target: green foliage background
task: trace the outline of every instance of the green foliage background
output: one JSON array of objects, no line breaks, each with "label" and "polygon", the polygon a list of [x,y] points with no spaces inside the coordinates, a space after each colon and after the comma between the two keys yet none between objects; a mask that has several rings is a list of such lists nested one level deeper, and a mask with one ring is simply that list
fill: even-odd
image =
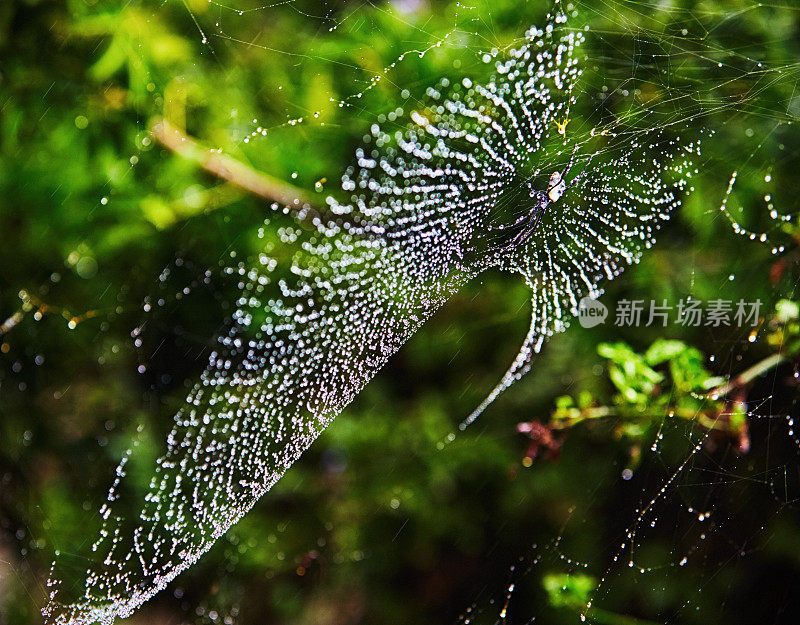
[{"label": "green foliage background", "polygon": [[[796,7],[735,0],[611,1],[576,3],[576,26],[589,25],[584,98],[566,132],[599,115],[624,115],[642,126],[673,123],[672,133],[710,131],[694,192],[643,262],[610,285],[604,300],[762,299],[765,315],[752,339],[751,328],[574,328],[550,341],[530,373],[465,433],[442,445],[459,421],[482,399],[511,360],[528,326],[527,291],[518,280],[492,273],[473,283],[432,319],[250,514],[196,566],[132,618],[134,622],[342,623],[453,623],[472,605],[476,623],[574,623],[592,596],[594,623],[790,623],[800,615],[800,532],[797,449],[784,416],[796,414],[793,370],[798,348],[795,227],[773,228],[767,202],[783,213],[797,213],[800,15]],[[469,7],[445,0],[391,5],[338,1],[325,5],[306,0],[268,7],[254,0],[230,1],[243,15],[206,0],[8,0],[0,5],[0,317],[14,322],[0,337],[0,624],[38,623],[53,550],[74,558],[75,585],[118,459],[134,439],[138,448],[128,476],[145,484],[171,415],[202,368],[235,290],[218,268],[258,253],[257,229],[272,210],[265,202],[160,146],[150,132],[154,119],[162,118],[247,165],[313,193],[329,193],[374,118],[422,95],[440,76],[480,75],[479,52],[511,45],[548,11],[544,1],[477,0]],[[745,227],[771,232],[789,251],[776,257],[767,245],[737,237],[718,209],[733,170],[740,172],[728,206]],[[701,399],[705,391],[772,357],[775,362],[729,398]],[[552,442],[518,433],[518,423],[544,423]],[[613,561],[631,528],[637,550]],[[666,493],[638,523],[638,514],[666,483]],[[658,108],[658,117],[641,118],[642,103]],[[144,299],[166,302],[146,315]],[[244,141],[260,126],[269,132]],[[507,585],[516,583],[505,611]]]}]

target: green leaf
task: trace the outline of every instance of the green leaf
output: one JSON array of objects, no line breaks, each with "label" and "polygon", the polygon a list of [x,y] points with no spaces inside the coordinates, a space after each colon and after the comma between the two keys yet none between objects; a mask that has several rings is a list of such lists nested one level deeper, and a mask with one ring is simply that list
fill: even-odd
[{"label": "green leaf", "polygon": [[779,322],[784,323],[800,318],[800,306],[795,302],[789,300],[783,299],[776,303],[776,308],[777,318]]},{"label": "green leaf", "polygon": [[556,407],[559,409],[563,409],[570,408],[574,406],[574,402],[572,396],[564,395],[566,396],[561,396],[556,399]]},{"label": "green leaf", "polygon": [[686,344],[678,340],[669,340],[659,339],[652,344],[645,354],[645,359],[648,364],[652,365],[656,365],[668,360],[671,360],[686,349]]},{"label": "green leaf", "polygon": [[554,607],[567,607],[575,609],[581,609],[589,602],[591,594],[597,584],[594,577],[580,574],[574,575],[555,573],[544,575],[543,586],[547,594],[550,605]]},{"label": "green leaf", "polygon": [[637,356],[627,344],[621,342],[615,343],[600,343],[597,348],[597,352],[600,356],[615,362],[623,362],[628,359]]}]

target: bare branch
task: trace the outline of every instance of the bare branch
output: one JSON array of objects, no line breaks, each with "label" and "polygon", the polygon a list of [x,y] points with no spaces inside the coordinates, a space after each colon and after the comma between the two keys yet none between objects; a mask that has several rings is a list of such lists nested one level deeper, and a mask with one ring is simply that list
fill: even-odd
[{"label": "bare branch", "polygon": [[195,162],[208,172],[262,198],[303,212],[304,217],[314,202],[304,191],[278,179],[257,171],[232,157],[201,145],[196,139],[190,137],[163,118],[157,118],[152,121],[150,126],[153,137],[164,147],[184,158]]},{"label": "bare branch", "polygon": [[756,378],[779,365],[788,359],[787,355],[782,353],[776,353],[766,358],[747,369],[732,379],[726,384],[716,388],[709,392],[710,398],[716,400],[726,396],[736,389],[741,389]]}]

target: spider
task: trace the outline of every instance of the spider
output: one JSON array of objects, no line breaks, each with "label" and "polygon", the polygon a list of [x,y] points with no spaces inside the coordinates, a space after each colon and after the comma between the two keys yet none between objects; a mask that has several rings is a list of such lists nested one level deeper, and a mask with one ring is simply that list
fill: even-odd
[{"label": "spider", "polygon": [[501,247],[495,248],[495,251],[504,252],[514,248],[528,240],[538,228],[543,217],[549,207],[559,201],[566,191],[576,186],[585,175],[594,154],[590,156],[583,169],[568,185],[565,179],[572,167],[578,146],[576,145],[564,170],[555,172],[551,175],[545,192],[533,188],[532,184],[528,182],[531,196],[534,200],[534,204],[530,211],[511,224],[495,226],[492,230],[503,230],[523,225],[520,231],[506,244]]}]

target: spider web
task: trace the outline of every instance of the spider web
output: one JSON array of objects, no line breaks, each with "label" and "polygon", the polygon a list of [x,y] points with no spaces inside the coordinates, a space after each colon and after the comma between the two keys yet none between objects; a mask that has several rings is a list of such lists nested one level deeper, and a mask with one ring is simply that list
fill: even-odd
[{"label": "spider web", "polygon": [[[532,321],[522,348],[500,383],[462,426],[470,423],[531,367],[531,357],[542,349],[544,339],[566,329],[582,296],[600,296],[604,283],[638,260],[688,192],[700,141],[683,128],[702,117],[758,114],[779,126],[793,117],[783,102],[773,111],[750,111],[750,97],[709,95],[688,75],[687,85],[673,84],[666,104],[606,107],[580,100],[590,92],[625,99],[657,81],[621,79],[598,88],[596,70],[580,51],[586,36],[613,49],[618,44],[611,29],[587,31],[557,13],[529,31],[522,46],[481,52],[492,78],[445,79],[429,87],[425,97],[404,104],[373,126],[342,180],[342,192],[331,193],[309,230],[277,217],[265,223],[263,255],[225,268],[240,292],[230,331],[222,337],[205,373],[179,412],[147,494],[124,491],[125,461],[119,466],[117,480],[101,513],[106,521],[87,575],[86,593],[71,605],[55,589],[49,616],[59,622],[91,622],[125,616],[195,560],[229,529],[278,479],[384,363],[457,291],[491,268],[520,275],[531,290]],[[656,497],[633,508],[634,521],[600,581],[584,614],[592,621],[592,607],[604,597],[612,577],[626,573],[624,553],[647,543],[646,526],[665,515],[658,507],[672,504],[679,484],[692,471],[709,433],[689,435],[688,457],[677,463]],[[530,188],[545,190],[550,173],[564,170],[574,147],[579,151],[574,175],[593,157],[586,180],[549,208],[536,234],[512,252],[503,248],[494,226],[515,221],[531,209]],[[634,39],[642,48],[656,41],[664,60],[687,55],[715,64],[710,30],[703,41],[686,43],[681,36],[638,29]],[[757,91],[790,67],[764,63],[739,51],[727,63]],[[187,4],[203,40],[213,52],[214,38],[250,46],[225,33],[225,17],[279,8],[276,4],[242,11],[214,3],[221,18],[209,29]],[[596,554],[573,558],[561,538],[544,550],[572,571],[596,568]],[[760,240],[762,236],[741,228],[730,202],[735,184],[721,190],[721,208],[705,215],[730,218],[737,233]],[[241,142],[256,144],[278,127],[302,125],[317,112],[273,126],[256,121]],[[140,516],[127,520],[113,510],[119,497],[144,497]],[[392,72],[392,65],[371,77],[364,89],[336,102],[351,108]],[[487,617],[505,620],[518,583],[498,595]],[[635,70],[657,74],[660,62],[640,51]],[[712,508],[685,504],[686,515],[702,524]],[[758,145],[736,171],[767,158]],[[676,568],[698,548],[686,548],[666,566]],[[336,31],[343,23],[324,14],[312,16]],[[423,55],[447,40],[455,29],[430,46],[408,52]],[[287,260],[274,250],[281,244],[298,250]],[[629,559],[639,576],[657,569]],[[279,240],[269,240],[274,221],[281,224]],[[782,414],[762,414],[756,406],[752,418],[782,418]],[[584,18],[593,8],[569,6]],[[774,488],[772,474],[760,483]]]},{"label": "spider web", "polygon": [[[797,522],[796,487],[797,439],[795,429],[796,398],[790,378],[797,379],[797,364],[765,374],[741,400],[755,435],[743,447],[719,441],[712,431],[679,423],[670,410],[652,432],[652,444],[643,448],[639,469],[593,480],[580,508],[576,506],[564,515],[564,525],[548,544],[533,544],[508,571],[508,583],[461,613],[459,623],[559,622],[560,617],[542,609],[542,602],[569,608],[579,622],[641,622],[623,615],[618,595],[627,596],[628,608],[651,616],[645,622],[746,622],[795,613],[796,605],[790,597],[793,577],[771,579],[780,586],[774,602],[756,600],[763,586],[747,591],[737,573],[761,567],[776,527]],[[738,78],[753,95],[788,79],[777,97],[751,109],[749,99],[720,99],[710,93],[725,87],[715,82],[708,93],[690,95],[693,104],[675,109],[686,114],[698,101],[710,105],[704,124],[725,133],[728,144],[744,145],[742,162],[760,200],[753,204],[763,230],[743,227],[748,213],[741,200],[733,200],[740,171],[735,165],[717,206],[701,213],[709,219],[727,221],[735,235],[763,245],[758,257],[781,254],[787,249],[784,224],[794,221],[794,202],[773,184],[784,151],[796,152],[795,105],[796,67],[791,63],[766,66],[763,49],[743,47],[735,50],[713,45],[715,30],[760,8],[749,5],[703,33],[704,51],[688,46],[685,39],[667,36],[661,31],[635,30],[643,47],[656,41],[666,59],[688,52],[718,66],[744,68]],[[607,501],[606,488],[617,489],[632,477],[635,483],[628,516],[615,531],[620,540],[614,548],[600,540],[587,549],[585,534],[593,532],[594,506]],[[723,343],[709,358],[731,376],[752,344],[767,338],[768,326]],[[795,277],[782,284],[784,260],[773,265],[772,288],[790,298],[795,294]],[[728,275],[729,282],[750,278],[757,270],[743,262]],[[702,596],[707,592],[725,595],[727,601],[711,614]],[[704,167],[731,162],[718,154],[719,136],[708,142],[714,154]],[[668,587],[678,581],[684,600],[665,602]],[[746,118],[743,143],[725,127]],[[793,7],[773,7],[772,18],[792,16]],[[678,82],[672,84],[676,104],[686,97]],[[752,505],[762,512],[750,518],[746,512]],[[743,481],[751,481],[750,487],[737,491]],[[757,608],[736,593],[757,601]],[[692,10],[692,19],[708,17]],[[693,279],[688,292],[694,293]]]},{"label": "spider web", "polygon": [[[579,33],[560,34],[567,17],[559,11],[548,17],[544,29],[530,28],[524,46],[508,51],[506,58],[485,55],[496,72],[484,87],[467,78],[452,87],[447,79],[428,91],[422,110],[396,111],[398,122],[391,134],[374,123],[365,146],[356,150],[356,163],[342,177],[342,190],[352,192],[347,204],[327,196],[329,218],[315,215],[316,233],[286,229],[286,241],[300,247],[287,268],[265,253],[255,267],[238,266],[243,288],[231,330],[210,357],[208,367],[174,420],[166,454],[159,458],[140,513],[131,519],[116,510],[128,458],[124,458],[106,504],[99,510],[104,523],[93,549],[102,558],[86,572],[85,596],[71,604],[54,591],[45,615],[54,622],[107,622],[129,614],[195,561],[260,499],[423,322],[468,281],[492,266],[522,274],[533,292],[531,329],[513,365],[482,408],[523,373],[547,336],[565,328],[567,315],[576,313],[580,297],[600,295],[599,281],[614,277],[652,243],[658,226],[680,202],[696,147],[677,138],[629,138],[610,121],[588,133],[604,141],[591,153],[604,161],[581,180],[560,203],[560,215],[543,221],[541,235],[498,247],[486,236],[510,194],[513,208],[526,205],[518,181],[537,177],[542,165],[579,150],[555,130],[558,117],[568,118],[576,97],[573,92],[581,73],[576,53],[585,38]],[[643,171],[631,172],[633,160],[649,163]]]}]

